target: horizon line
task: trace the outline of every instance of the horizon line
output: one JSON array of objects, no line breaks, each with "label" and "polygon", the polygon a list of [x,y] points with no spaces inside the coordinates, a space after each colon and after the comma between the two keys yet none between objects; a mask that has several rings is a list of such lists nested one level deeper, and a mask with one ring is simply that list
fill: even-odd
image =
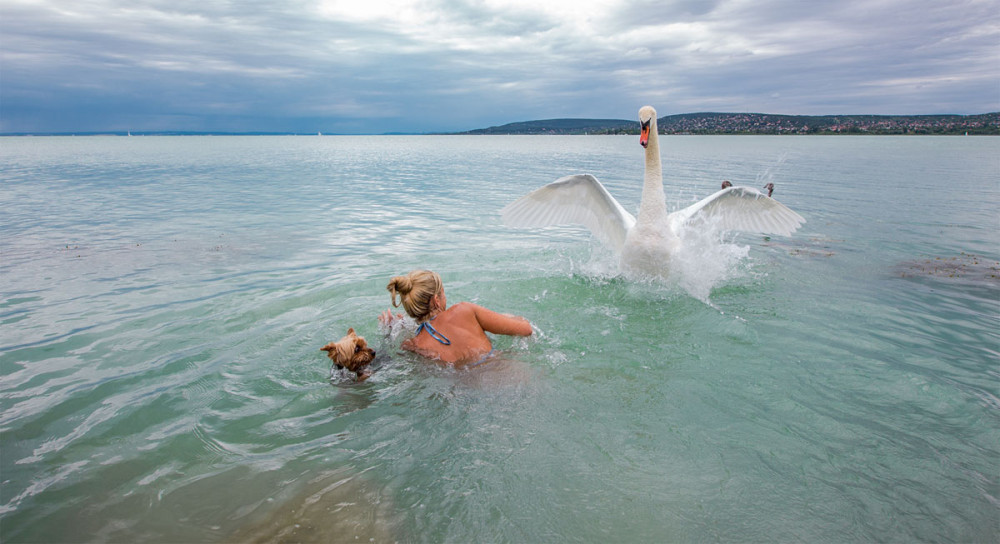
[{"label": "horizon line", "polygon": [[[0,132],[0,136],[144,136],[182,136],[186,135],[197,136],[217,135],[222,136],[393,136],[468,135],[469,133],[520,124],[556,121],[592,121],[629,123],[637,121],[625,119],[573,117],[565,117],[514,121],[487,127],[454,131],[393,131],[381,133],[314,132],[253,130],[241,131],[215,130],[165,130],[161,129],[139,130],[122,129],[112,130],[46,131],[20,131]],[[1000,115],[1000,111],[969,114],[837,114],[807,115],[749,112],[723,112],[701,111],[658,116],[658,119],[681,116],[698,115],[752,115],[813,118],[834,117],[882,117],[895,118],[918,117],[971,117],[989,115]]]}]

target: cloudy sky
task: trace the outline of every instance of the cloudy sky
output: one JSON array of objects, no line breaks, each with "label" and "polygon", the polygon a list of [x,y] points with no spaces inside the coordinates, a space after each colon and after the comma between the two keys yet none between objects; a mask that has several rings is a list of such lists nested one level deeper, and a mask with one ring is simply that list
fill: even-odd
[{"label": "cloudy sky", "polygon": [[526,120],[568,117],[633,119],[640,105],[653,104],[661,115],[704,111],[821,114],[985,113],[1000,110],[1000,9],[998,0],[416,0],[1,0],[0,13],[0,132],[55,132],[124,130],[265,131],[352,133],[460,131]]}]

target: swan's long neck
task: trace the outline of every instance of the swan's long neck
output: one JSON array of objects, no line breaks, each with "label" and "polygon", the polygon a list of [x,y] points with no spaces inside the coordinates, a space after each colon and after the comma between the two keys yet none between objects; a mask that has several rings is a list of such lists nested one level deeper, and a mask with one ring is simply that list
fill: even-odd
[{"label": "swan's long neck", "polygon": [[658,131],[655,117],[651,122],[648,144],[645,150],[645,172],[641,203],[637,220],[638,224],[653,224],[665,218],[667,214],[658,141]]}]

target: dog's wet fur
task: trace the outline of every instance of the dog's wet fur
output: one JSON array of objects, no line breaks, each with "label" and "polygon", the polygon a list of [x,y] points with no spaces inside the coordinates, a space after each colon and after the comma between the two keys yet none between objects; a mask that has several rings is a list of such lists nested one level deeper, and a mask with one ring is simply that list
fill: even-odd
[{"label": "dog's wet fur", "polygon": [[366,340],[356,334],[353,328],[349,328],[346,336],[335,342],[331,342],[319,349],[326,351],[328,356],[339,369],[345,368],[355,373],[358,381],[363,381],[372,375],[368,367],[375,358],[375,351],[368,347]]}]

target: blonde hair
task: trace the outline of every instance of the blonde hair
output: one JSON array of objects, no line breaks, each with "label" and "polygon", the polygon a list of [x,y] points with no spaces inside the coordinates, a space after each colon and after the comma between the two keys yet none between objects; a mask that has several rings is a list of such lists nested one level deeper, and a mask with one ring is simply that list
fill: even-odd
[{"label": "blonde hair", "polygon": [[[425,321],[431,312],[430,302],[443,288],[442,280],[437,273],[425,270],[415,270],[404,276],[396,276],[392,278],[387,286],[387,290],[391,293],[393,307],[398,307],[402,305],[408,315],[420,322]],[[400,299],[397,304],[397,295]]]}]

